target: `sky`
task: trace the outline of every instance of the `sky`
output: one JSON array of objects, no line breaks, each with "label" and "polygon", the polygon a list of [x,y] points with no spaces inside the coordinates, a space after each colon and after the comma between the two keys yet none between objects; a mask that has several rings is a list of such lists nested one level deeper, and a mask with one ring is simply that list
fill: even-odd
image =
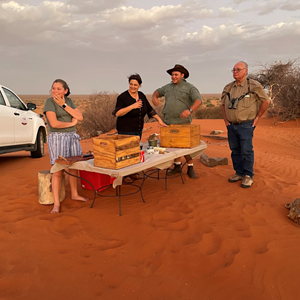
[{"label": "sky", "polygon": [[128,76],[138,72],[144,81],[140,90],[149,95],[156,89],[170,82],[170,76],[165,72],[176,64],[184,65],[190,72],[188,81],[196,86],[201,93],[221,93],[224,86],[232,80],[231,70],[235,63],[242,60],[248,63],[250,72],[257,70],[260,65],[300,58],[300,0],[205,0],[201,1],[165,0],[64,0],[56,1],[21,0],[12,1],[0,0],[0,83],[19,94],[48,94],[53,81],[58,78],[62,78],[68,83],[72,94],[90,94],[103,91],[120,93],[128,88]]}]

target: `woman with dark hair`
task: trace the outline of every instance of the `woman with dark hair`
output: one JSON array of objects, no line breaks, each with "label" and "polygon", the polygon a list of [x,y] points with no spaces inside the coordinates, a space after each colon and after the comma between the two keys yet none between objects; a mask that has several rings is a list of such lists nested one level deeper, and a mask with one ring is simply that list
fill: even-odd
[{"label": "woman with dark hair", "polygon": [[[70,89],[66,82],[62,79],[58,79],[53,82],[51,90],[52,98],[47,99],[43,110],[47,120],[49,133],[48,140],[48,146],[51,166],[59,156],[66,157],[81,155],[82,151],[80,143],[80,138],[76,131],[75,125],[84,118],[82,114],[71,99],[67,97],[70,95]],[[56,172],[52,174],[52,189],[54,201],[54,206],[50,213],[59,213],[60,209],[59,193],[61,188],[63,172],[63,170]],[[88,201],[88,199],[78,195],[77,186],[77,177],[70,176],[71,197],[73,200]],[[75,170],[69,169],[70,174],[77,176],[79,171]]]},{"label": "woman with dark hair", "polygon": [[146,97],[143,93],[139,91],[142,83],[142,80],[139,74],[134,74],[128,77],[129,89],[124,92],[118,96],[116,106],[113,114],[118,117],[116,126],[118,134],[137,135],[141,137],[144,124],[144,118],[147,113],[149,118],[155,118],[158,122],[160,126],[167,126],[161,119],[156,112],[151,106],[148,101]]}]

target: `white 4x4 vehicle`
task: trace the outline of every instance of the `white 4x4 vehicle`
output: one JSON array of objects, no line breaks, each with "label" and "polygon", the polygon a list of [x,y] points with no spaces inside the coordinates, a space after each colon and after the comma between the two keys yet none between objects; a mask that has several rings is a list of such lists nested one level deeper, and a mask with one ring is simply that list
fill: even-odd
[{"label": "white 4x4 vehicle", "polygon": [[31,111],[37,108],[34,103],[28,103],[26,106],[23,101],[12,91],[4,86],[0,85],[0,154],[8,153],[17,151],[26,150],[31,152],[31,157],[37,158],[44,156],[44,144],[47,140],[46,127],[44,121],[41,116]]}]

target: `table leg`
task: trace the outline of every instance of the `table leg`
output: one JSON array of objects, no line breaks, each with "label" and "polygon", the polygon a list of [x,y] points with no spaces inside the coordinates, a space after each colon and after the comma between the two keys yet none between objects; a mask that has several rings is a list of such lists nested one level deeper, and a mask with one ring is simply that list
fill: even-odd
[{"label": "table leg", "polygon": [[141,197],[143,202],[145,203],[145,201],[143,195],[142,190],[144,183],[147,178],[147,176],[145,172],[143,170],[143,180],[140,187],[140,191]]},{"label": "table leg", "polygon": [[168,175],[167,174],[169,170],[169,168],[166,169],[165,178],[165,190],[167,190],[167,177]]},{"label": "table leg", "polygon": [[181,179],[183,184],[185,183],[183,179],[182,172],[183,167],[185,166],[186,162],[182,165],[180,172]]},{"label": "table leg", "polygon": [[119,216],[121,216],[122,215],[121,210],[121,185],[118,185],[116,188],[116,192],[119,197]]},{"label": "table leg", "polygon": [[[167,181],[168,179],[172,179],[172,176],[170,176],[168,178],[168,173],[169,169],[170,168],[166,169],[165,178],[165,190],[167,190]],[[186,163],[186,161],[182,166],[180,170],[180,173],[179,174],[181,178],[183,184],[185,184],[182,174],[183,173],[182,170]],[[178,175],[176,175],[174,176],[173,174],[173,177],[178,177]]]},{"label": "table leg", "polygon": [[85,181],[93,188],[94,194],[93,200],[91,205],[90,208],[92,208],[94,204],[96,198],[97,192],[94,187],[92,183],[86,179],[79,176],[77,176],[73,175],[65,170],[63,171],[70,176],[75,177],[77,178]]}]

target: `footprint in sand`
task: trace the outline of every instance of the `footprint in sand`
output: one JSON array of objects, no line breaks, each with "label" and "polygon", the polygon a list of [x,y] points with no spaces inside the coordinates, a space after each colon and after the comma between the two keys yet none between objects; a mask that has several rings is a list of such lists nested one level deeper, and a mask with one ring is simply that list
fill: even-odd
[{"label": "footprint in sand", "polygon": [[204,234],[202,238],[200,245],[199,243],[199,248],[202,253],[206,255],[211,255],[215,253],[219,250],[221,246],[222,240],[219,234],[215,232],[212,232],[208,234]]},{"label": "footprint in sand", "polygon": [[100,281],[104,279],[104,275],[102,273],[98,273],[94,272],[91,274],[91,279],[94,280],[99,280]]},{"label": "footprint in sand", "polygon": [[66,239],[70,239],[79,234],[81,233],[82,227],[79,222],[79,219],[75,217],[67,216],[62,216],[59,220],[55,219],[53,219],[53,220],[55,224],[53,227],[55,232],[56,232],[63,235]]},{"label": "footprint in sand", "polygon": [[95,248],[98,246],[91,244],[84,244],[80,250],[80,255],[85,258],[87,258],[91,257],[93,251],[95,251]]},{"label": "footprint in sand", "polygon": [[97,246],[97,250],[99,251],[103,251],[115,249],[120,247],[124,245],[125,243],[119,240],[102,240]]},{"label": "footprint in sand", "polygon": [[256,213],[257,211],[257,210],[256,206],[252,205],[246,204],[246,206],[242,209],[243,213],[247,214],[251,214],[252,215]]},{"label": "footprint in sand", "polygon": [[124,245],[124,242],[117,240],[103,240],[97,244],[92,244],[88,243],[83,245],[80,250],[80,255],[85,258],[90,258],[96,250],[98,253],[99,251],[103,251],[112,250],[120,247]]},{"label": "footprint in sand", "polygon": [[193,210],[189,208],[185,208],[187,209],[182,211],[180,210],[174,209],[174,207],[168,208],[165,209],[167,210],[160,211],[154,214],[151,220],[151,226],[156,227],[154,228],[159,228],[170,231],[184,231],[188,229],[189,227],[189,221],[193,216],[190,214]]}]

